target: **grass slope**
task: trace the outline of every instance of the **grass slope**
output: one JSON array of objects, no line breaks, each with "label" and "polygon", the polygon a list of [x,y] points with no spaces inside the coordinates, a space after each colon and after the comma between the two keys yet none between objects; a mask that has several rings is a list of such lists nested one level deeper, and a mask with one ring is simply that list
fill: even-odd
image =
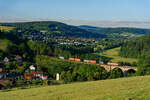
[{"label": "grass slope", "polygon": [[10,31],[14,29],[14,27],[4,26],[0,26],[0,30],[3,31],[9,32]]},{"label": "grass slope", "polygon": [[114,49],[107,50],[104,52],[99,55],[101,55],[112,58],[112,60],[110,61],[115,62],[137,62],[137,59],[131,58],[125,58],[121,57],[118,55],[120,48],[119,46],[118,48],[114,48]]},{"label": "grass slope", "polygon": [[150,76],[145,76],[141,77],[136,77],[117,79],[107,80],[99,81],[95,81],[79,83],[68,84],[64,85],[48,86],[35,88],[25,89],[14,89],[11,91],[0,91],[0,100],[123,100],[130,97],[134,99],[132,100],[149,100],[150,98],[150,84],[149,86],[150,80]]},{"label": "grass slope", "polygon": [[6,39],[0,39],[0,50],[6,51],[7,48],[9,44],[12,44],[12,42]]}]

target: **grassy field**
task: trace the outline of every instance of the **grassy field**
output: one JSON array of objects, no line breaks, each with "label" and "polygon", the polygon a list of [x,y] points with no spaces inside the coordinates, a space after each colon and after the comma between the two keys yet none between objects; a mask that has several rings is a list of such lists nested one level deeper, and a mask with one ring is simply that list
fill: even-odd
[{"label": "grassy field", "polygon": [[137,59],[131,58],[125,58],[121,57],[118,55],[120,48],[120,47],[112,49],[111,49],[104,52],[99,55],[101,55],[112,58],[112,60],[110,61],[115,62],[132,62],[130,63],[134,62],[137,62]]},{"label": "grassy field", "polygon": [[26,89],[15,89],[8,91],[0,91],[0,100],[130,100],[126,98],[132,98],[132,100],[150,100],[150,84],[149,86],[150,80],[150,76],[145,76],[141,77],[135,77],[116,79],[99,81],[95,81],[79,83],[75,83],[63,85],[49,86],[41,87]]},{"label": "grassy field", "polygon": [[8,40],[6,39],[0,39],[0,50],[1,50],[5,51],[8,45],[12,43]]},{"label": "grassy field", "polygon": [[10,31],[14,29],[14,27],[4,26],[0,26],[0,30],[9,32]]}]

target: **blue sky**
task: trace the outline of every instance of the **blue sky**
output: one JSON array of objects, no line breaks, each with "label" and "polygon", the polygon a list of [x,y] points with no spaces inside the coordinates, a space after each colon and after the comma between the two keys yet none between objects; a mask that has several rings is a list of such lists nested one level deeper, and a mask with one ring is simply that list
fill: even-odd
[{"label": "blue sky", "polygon": [[0,18],[4,18],[7,19],[11,18],[30,19],[39,18],[44,19],[63,20],[91,20],[89,21],[95,20],[93,21],[100,20],[111,20],[134,21],[146,21],[150,19],[150,0],[0,0]]},{"label": "blue sky", "polygon": [[98,20],[145,20],[150,18],[150,12],[149,14],[150,8],[150,0],[0,0],[0,16],[7,17],[7,16],[11,17],[28,18],[51,18],[55,19],[60,18],[73,19],[77,19]]}]

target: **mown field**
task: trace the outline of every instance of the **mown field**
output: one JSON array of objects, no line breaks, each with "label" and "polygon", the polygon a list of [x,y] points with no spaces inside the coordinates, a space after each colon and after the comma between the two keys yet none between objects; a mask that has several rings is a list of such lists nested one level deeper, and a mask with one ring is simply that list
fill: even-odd
[{"label": "mown field", "polygon": [[119,53],[120,47],[116,48],[108,50],[107,50],[104,52],[99,55],[101,55],[112,58],[112,60],[110,61],[115,62],[128,62],[132,63],[133,62],[137,62],[137,59],[131,58],[126,58],[120,57],[118,53]]},{"label": "mown field", "polygon": [[4,26],[0,26],[0,30],[9,32],[10,31],[14,29],[14,27]]},{"label": "mown field", "polygon": [[8,40],[6,39],[0,39],[0,50],[6,51],[8,45],[12,43]]},{"label": "mown field", "polygon": [[69,84],[63,85],[48,86],[35,88],[25,89],[15,89],[8,91],[0,91],[0,100],[130,100],[127,98],[132,98],[132,100],[150,100],[150,84],[149,86],[150,80],[150,76],[146,76],[142,77],[135,77],[116,79],[99,81],[83,82]]}]

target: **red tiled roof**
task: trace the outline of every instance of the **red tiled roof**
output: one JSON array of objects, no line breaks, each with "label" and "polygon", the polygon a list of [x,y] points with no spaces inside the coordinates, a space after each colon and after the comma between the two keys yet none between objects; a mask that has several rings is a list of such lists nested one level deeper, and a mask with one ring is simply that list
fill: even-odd
[{"label": "red tiled roof", "polygon": [[43,75],[43,77],[48,77],[48,75]]},{"label": "red tiled roof", "polygon": [[43,72],[32,72],[30,73],[23,73],[27,75],[36,74],[43,74]]}]

